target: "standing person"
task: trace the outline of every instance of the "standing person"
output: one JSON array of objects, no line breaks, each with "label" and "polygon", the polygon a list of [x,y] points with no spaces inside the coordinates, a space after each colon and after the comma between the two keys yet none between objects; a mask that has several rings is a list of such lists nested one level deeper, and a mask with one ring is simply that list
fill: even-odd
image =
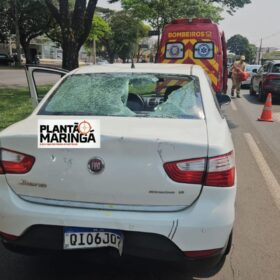
[{"label": "standing person", "polygon": [[242,55],[240,56],[240,60],[235,62],[232,67],[232,84],[231,95],[233,98],[235,89],[236,91],[237,98],[241,98],[240,93],[241,81],[242,83],[241,76],[242,72],[246,71],[245,70],[246,65],[245,61],[245,57],[246,56]]}]

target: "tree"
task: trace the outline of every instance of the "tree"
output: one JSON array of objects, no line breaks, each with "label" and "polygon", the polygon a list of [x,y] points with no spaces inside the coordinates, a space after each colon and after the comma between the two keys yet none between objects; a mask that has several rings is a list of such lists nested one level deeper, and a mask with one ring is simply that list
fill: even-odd
[{"label": "tree", "polygon": [[130,11],[133,15],[139,18],[139,19],[148,21],[151,26],[161,32],[162,27],[167,23],[174,19],[185,17],[189,18],[200,17],[204,17],[209,18],[217,22],[222,19],[221,13],[225,8],[231,14],[233,14],[237,8],[240,8],[247,4],[251,3],[251,0],[109,0],[110,3],[121,1],[123,7],[126,11]]},{"label": "tree", "polygon": [[10,9],[9,2],[7,1],[1,1],[0,4],[0,42],[3,42],[7,40],[11,32],[12,28],[12,22],[13,21],[9,20]]},{"label": "tree", "polygon": [[55,21],[59,27],[56,31],[59,33],[58,40],[60,40],[61,46],[63,50],[63,60],[62,67],[69,70],[76,69],[79,65],[79,50],[86,40],[89,34],[92,27],[92,21],[97,2],[97,0],[75,0],[75,2],[70,0],[45,0],[46,3]]},{"label": "tree", "polygon": [[[160,31],[164,25],[174,19],[184,17],[208,17],[216,21],[220,20],[221,18],[220,14],[222,10],[220,7],[215,6],[210,3],[206,4],[204,0],[184,0],[186,1],[178,0],[121,0],[123,8],[134,16],[142,20],[148,21],[151,26],[156,29]],[[112,0],[109,2],[115,2],[118,0]]]},{"label": "tree", "polygon": [[233,14],[236,10],[237,8],[241,8],[245,6],[243,5],[250,4],[251,2],[251,0],[209,0],[204,2],[213,4],[214,3],[222,6],[226,8],[228,13]]},{"label": "tree", "polygon": [[246,50],[245,54],[247,58],[247,61],[250,63],[254,62],[255,64],[256,62],[256,57],[257,49],[256,45],[252,44],[249,44],[247,51]]},{"label": "tree", "polygon": [[49,29],[50,15],[47,10],[44,1],[40,0],[22,0],[16,2],[18,10],[18,22],[20,38],[20,42],[25,54],[26,59],[26,63],[32,63],[32,59],[30,49],[30,44],[31,40],[45,33]]},{"label": "tree", "polygon": [[30,51],[30,44],[31,40],[45,33],[49,29],[50,15],[46,10],[46,6],[43,0],[5,0],[1,2],[0,11],[0,15],[2,11],[1,26],[4,26],[5,34],[6,37],[11,34],[15,33],[16,29],[18,28],[20,43],[24,51],[26,59],[26,63],[32,63],[32,59]]},{"label": "tree", "polygon": [[252,44],[250,44],[247,38],[239,34],[232,36],[227,42],[227,46],[229,50],[237,55],[245,55],[248,62],[250,62],[255,58],[256,52],[256,46]]},{"label": "tree", "polygon": [[249,43],[249,42],[247,38],[242,36],[243,35],[238,34],[233,36],[227,41],[227,46],[230,51],[238,55],[240,55],[245,54],[247,47],[248,49]]},{"label": "tree", "polygon": [[[85,43],[85,46],[89,54],[96,56],[92,52],[96,51],[96,42],[98,47],[97,47],[99,52],[103,51],[102,50],[102,45],[98,44],[101,40],[103,38],[108,38],[111,36],[112,32],[110,27],[107,21],[105,21],[101,16],[95,15],[92,22],[92,27],[88,37]],[[94,45],[95,46],[95,50],[93,50]]]},{"label": "tree", "polygon": [[119,56],[124,62],[133,57],[134,57],[137,51],[140,40],[147,35],[149,28],[139,20],[124,11],[120,11],[118,12],[114,12],[108,19],[108,23],[112,31],[105,36],[100,38],[100,42],[106,49],[107,54],[109,58],[109,62],[113,64],[115,57]]}]

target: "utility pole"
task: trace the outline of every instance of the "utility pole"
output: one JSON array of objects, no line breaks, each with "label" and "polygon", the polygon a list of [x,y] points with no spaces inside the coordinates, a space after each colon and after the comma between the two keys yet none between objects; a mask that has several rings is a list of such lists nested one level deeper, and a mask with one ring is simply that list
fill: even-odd
[{"label": "utility pole", "polygon": [[259,50],[258,57],[258,63],[259,65],[261,61],[261,57],[262,43],[262,39],[261,37]]},{"label": "utility pole", "polygon": [[14,0],[14,4],[15,18],[15,23],[16,39],[16,43],[17,55],[17,59],[16,66],[20,66],[21,64],[21,57],[20,42],[19,27],[18,20],[19,18],[18,13],[17,0]]}]

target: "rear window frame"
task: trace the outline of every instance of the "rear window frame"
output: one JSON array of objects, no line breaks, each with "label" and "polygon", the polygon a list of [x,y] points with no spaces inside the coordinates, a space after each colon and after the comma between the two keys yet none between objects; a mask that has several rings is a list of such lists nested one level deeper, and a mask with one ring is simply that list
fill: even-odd
[{"label": "rear window frame", "polygon": [[[165,73],[143,72],[136,73],[128,72],[100,72],[96,73],[94,72],[92,73],[74,73],[65,77],[61,81],[52,92],[44,101],[41,106],[36,113],[36,115],[41,116],[77,116],[77,117],[81,116],[104,117],[126,117],[124,116],[114,115],[110,115],[82,114],[64,113],[60,112],[54,113],[48,113],[45,109],[48,104],[57,92],[66,81],[70,78],[74,76],[79,76],[97,74],[119,74],[142,75],[151,75],[164,76],[165,78],[172,77],[181,77],[187,80],[195,82],[196,94],[199,94],[200,103],[201,105],[201,109],[203,113],[203,117],[199,118],[192,118],[195,119],[206,119],[200,83],[200,78],[194,75],[178,74]],[[156,118],[150,116],[144,118]],[[136,116],[136,118],[141,118],[141,116]],[[173,118],[176,119],[184,119],[182,118]],[[191,119],[190,117],[185,119]],[[173,119],[171,118],[165,118],[168,119]]]}]

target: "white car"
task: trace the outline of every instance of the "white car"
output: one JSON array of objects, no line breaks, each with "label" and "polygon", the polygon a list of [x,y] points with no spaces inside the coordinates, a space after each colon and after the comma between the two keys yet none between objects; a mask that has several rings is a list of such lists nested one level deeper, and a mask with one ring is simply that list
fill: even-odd
[{"label": "white car", "polygon": [[250,75],[247,79],[247,80],[241,82],[241,85],[244,87],[249,87],[251,83],[252,76],[254,75],[254,71],[256,71],[262,66],[260,65],[246,65],[245,70],[245,71],[249,73]]},{"label": "white car", "polygon": [[[169,260],[185,261],[190,268],[217,267],[222,263],[230,249],[235,212],[236,180],[234,149],[229,128],[219,106],[231,100],[227,95],[219,96],[219,103],[201,66],[173,64],[137,64],[133,70],[129,64],[82,67],[67,74],[61,71],[62,79],[50,90],[39,104],[33,79],[35,71],[52,72],[49,68],[28,66],[27,75],[34,105],[39,105],[29,117],[7,128],[0,133],[0,235],[5,246],[9,249],[20,252],[27,250],[57,250],[61,251],[92,250],[102,247],[122,254]],[[82,140],[93,132],[100,135],[100,148],[83,146]],[[99,122],[100,128],[93,130],[90,121]],[[71,124],[73,119],[78,129],[73,132]],[[52,70],[59,74],[60,70]]]}]

